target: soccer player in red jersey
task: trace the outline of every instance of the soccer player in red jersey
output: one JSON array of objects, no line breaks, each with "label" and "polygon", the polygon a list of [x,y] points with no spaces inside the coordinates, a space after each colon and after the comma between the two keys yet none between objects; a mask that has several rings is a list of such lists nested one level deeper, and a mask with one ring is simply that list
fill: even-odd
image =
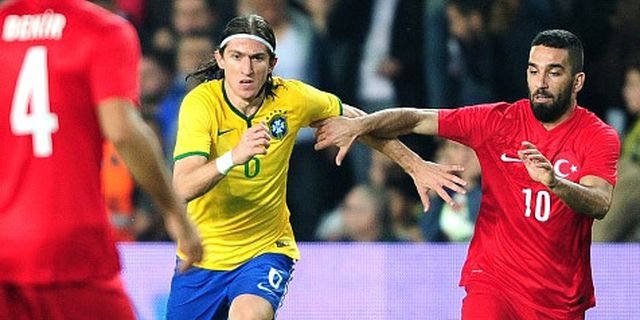
[{"label": "soccer player in red jersey", "polygon": [[172,192],[168,173],[161,156],[158,141],[135,109],[139,93],[138,67],[140,59],[139,41],[133,27],[121,18],[83,0],[19,0],[3,2],[0,8],[0,152],[3,163],[0,167],[0,319],[133,319],[134,315],[120,279],[119,261],[100,189],[100,168],[103,136],[112,141],[137,180],[150,194],[164,211],[169,233],[180,242],[180,247],[189,255],[184,267],[201,258],[201,245],[196,231],[186,216],[184,206]]},{"label": "soccer player in red jersey", "polygon": [[462,319],[584,319],[586,310],[595,305],[590,263],[591,227],[594,220],[604,218],[611,203],[620,144],[616,132],[590,112],[577,104],[577,94],[584,84],[582,43],[574,34],[563,30],[549,30],[539,33],[532,42],[527,71],[529,98],[510,103],[496,103],[444,110],[402,108],[383,111],[355,119],[332,118],[319,125],[317,149],[334,144],[342,147],[338,157],[343,157],[354,139],[363,134],[385,137],[393,137],[411,132],[428,135],[437,135],[460,142],[474,148],[482,167],[482,203],[460,283],[467,291],[462,307]]}]

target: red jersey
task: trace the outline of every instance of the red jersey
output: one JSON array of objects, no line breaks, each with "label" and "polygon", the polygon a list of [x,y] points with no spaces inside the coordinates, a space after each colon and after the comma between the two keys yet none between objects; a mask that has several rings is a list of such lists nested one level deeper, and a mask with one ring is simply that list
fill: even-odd
[{"label": "red jersey", "polygon": [[0,7],[0,71],[0,158],[3,162],[0,168],[0,282],[47,283],[107,278],[119,272],[119,259],[112,237],[101,192],[100,173],[102,138],[97,113],[97,104],[109,98],[120,97],[138,101],[138,68],[140,57],[139,41],[133,27],[124,20],[88,2],[80,0],[25,0],[4,2]]},{"label": "red jersey", "polygon": [[558,318],[565,318],[595,305],[590,263],[591,230],[593,219],[586,215],[575,212],[543,185],[532,180],[517,155],[523,141],[530,141],[552,162],[556,176],[575,182],[588,175],[599,176],[613,185],[616,181],[616,165],[619,155],[620,143],[616,132],[590,112],[578,106],[569,118],[552,130],[546,130],[534,116],[528,98],[511,104],[499,103],[439,111],[439,135],[465,144],[475,149],[482,168],[482,197],[479,215],[462,274],[461,285],[465,285],[476,279],[487,279],[503,292],[521,303]]}]

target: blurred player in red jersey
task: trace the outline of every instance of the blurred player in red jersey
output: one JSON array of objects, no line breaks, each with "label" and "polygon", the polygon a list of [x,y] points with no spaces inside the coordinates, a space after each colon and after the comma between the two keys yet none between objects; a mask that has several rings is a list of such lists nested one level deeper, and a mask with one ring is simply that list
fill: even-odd
[{"label": "blurred player in red jersey", "polygon": [[134,319],[133,312],[120,280],[120,265],[100,189],[100,170],[103,135],[113,143],[136,179],[164,211],[169,233],[180,242],[180,248],[189,256],[183,268],[200,259],[202,251],[198,235],[186,216],[183,206],[171,190],[169,176],[161,155],[158,141],[135,109],[139,93],[138,67],[140,59],[138,38],[133,28],[124,20],[88,2],[81,0],[19,0],[4,2],[0,7],[1,38],[0,45],[0,156],[3,160],[0,172],[0,319]]},{"label": "blurred player in red jersey", "polygon": [[527,71],[529,98],[510,103],[496,103],[444,110],[403,108],[383,111],[356,119],[334,118],[326,120],[319,129],[317,149],[334,144],[342,147],[338,156],[342,158],[355,138],[363,134],[385,137],[393,137],[411,132],[427,135],[437,135],[460,142],[474,149],[482,166],[482,199],[479,215],[460,282],[467,292],[462,308],[462,319],[584,319],[586,310],[595,305],[590,263],[591,229],[594,219],[603,219],[611,203],[620,143],[616,132],[590,112],[577,104],[577,94],[584,84],[582,43],[574,34],[563,30],[548,30],[537,35],[531,46]]}]

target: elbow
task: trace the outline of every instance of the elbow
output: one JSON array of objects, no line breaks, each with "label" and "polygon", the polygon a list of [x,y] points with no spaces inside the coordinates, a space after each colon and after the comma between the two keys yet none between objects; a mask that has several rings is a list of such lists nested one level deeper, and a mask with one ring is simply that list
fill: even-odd
[{"label": "elbow", "polygon": [[606,212],[602,212],[604,213],[598,213],[594,214],[594,219],[598,220],[602,220],[606,216]]},{"label": "elbow", "polygon": [[602,206],[600,206],[600,208],[593,213],[593,217],[598,220],[600,220],[604,219],[610,208],[610,204],[606,204]]},{"label": "elbow", "polygon": [[175,193],[178,198],[178,202],[179,201],[185,204],[196,197],[187,184],[184,180],[178,179],[174,177],[173,184],[173,188]]},{"label": "elbow", "polygon": [[137,132],[133,126],[123,124],[119,126],[115,127],[109,129],[104,132],[105,138],[112,142],[116,146],[126,145],[131,139],[135,134]]},{"label": "elbow", "polygon": [[181,182],[174,180],[173,187],[175,193],[181,203],[186,204],[191,201],[201,196],[206,193],[207,189],[203,190],[198,190],[191,184],[188,181],[184,180]]}]

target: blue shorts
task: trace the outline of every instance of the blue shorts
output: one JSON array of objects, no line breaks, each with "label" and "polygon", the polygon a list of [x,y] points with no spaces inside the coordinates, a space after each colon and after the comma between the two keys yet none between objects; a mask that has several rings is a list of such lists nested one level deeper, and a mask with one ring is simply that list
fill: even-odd
[{"label": "blue shorts", "polygon": [[176,270],[172,279],[171,290],[169,297],[167,309],[167,320],[190,319],[227,319],[229,308],[233,299],[242,294],[250,294],[259,296],[269,301],[275,312],[281,304],[286,293],[288,284],[292,277],[295,261],[291,258],[282,254],[267,253],[252,259],[235,269],[228,271],[217,271],[193,267],[183,273]]}]

